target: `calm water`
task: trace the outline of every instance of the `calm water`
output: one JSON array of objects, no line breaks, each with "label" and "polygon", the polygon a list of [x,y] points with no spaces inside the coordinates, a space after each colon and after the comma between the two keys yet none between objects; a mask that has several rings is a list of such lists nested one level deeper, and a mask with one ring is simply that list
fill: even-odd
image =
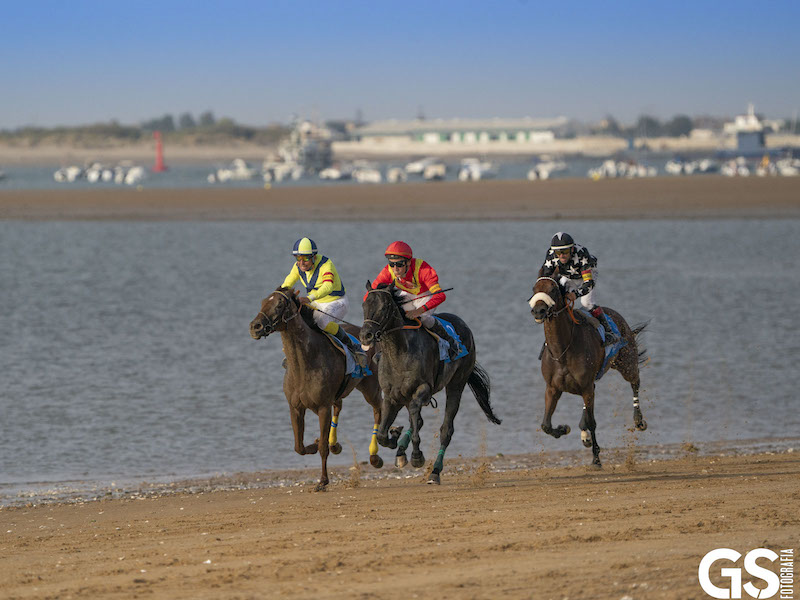
[{"label": "calm water", "polygon": [[[475,331],[479,361],[493,378],[492,402],[504,425],[488,424],[469,391],[465,393],[449,455],[478,456],[484,434],[489,455],[577,448],[581,399],[564,395],[553,422],[570,424],[575,432],[556,441],[540,432],[544,386],[536,357],[544,337],[525,303],[552,233],[567,230],[600,258],[600,301],[619,310],[631,324],[652,319],[644,342],[652,358],[642,376],[642,407],[650,428],[637,439],[645,444],[794,436],[800,427],[797,404],[800,333],[796,311],[800,287],[800,220],[625,221],[346,224],[342,223],[250,223],[0,222],[0,374],[0,492],[43,483],[77,480],[103,481],[166,478],[299,466],[318,467],[319,458],[296,456],[283,389],[280,337],[254,341],[247,332],[263,298],[281,282],[292,263],[288,251],[296,238],[309,234],[336,263],[351,294],[351,321],[361,323],[360,297],[365,282],[382,268],[382,252],[388,242],[402,237],[437,268],[444,287],[454,287],[443,307],[462,316]],[[597,415],[600,446],[621,446],[630,440],[630,387],[613,371],[597,384]],[[353,444],[360,460],[367,459],[372,411],[357,392],[345,400],[339,439]],[[429,407],[424,411],[423,450],[431,457],[442,414]],[[346,449],[331,464],[351,465],[353,455]],[[310,416],[306,442],[315,438],[316,418]]]}]

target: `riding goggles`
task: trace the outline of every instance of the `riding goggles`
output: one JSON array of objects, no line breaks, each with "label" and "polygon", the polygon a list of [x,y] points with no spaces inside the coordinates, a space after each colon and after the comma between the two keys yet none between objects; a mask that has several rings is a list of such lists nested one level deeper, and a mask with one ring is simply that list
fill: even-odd
[{"label": "riding goggles", "polygon": [[306,261],[313,261],[313,255],[295,255],[296,260],[297,262]]},{"label": "riding goggles", "polygon": [[395,267],[395,268],[399,267],[403,267],[407,264],[407,260],[403,259],[402,260],[394,261],[389,260],[388,264],[389,264],[390,267]]},{"label": "riding goggles", "polygon": [[553,251],[556,256],[566,255],[570,255],[571,249],[567,248],[568,249],[557,249]]}]

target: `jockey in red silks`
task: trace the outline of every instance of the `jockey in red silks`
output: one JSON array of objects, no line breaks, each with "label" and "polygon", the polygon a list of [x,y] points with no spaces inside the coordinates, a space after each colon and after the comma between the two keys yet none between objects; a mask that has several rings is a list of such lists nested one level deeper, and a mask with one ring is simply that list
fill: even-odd
[{"label": "jockey in red silks", "polygon": [[376,289],[379,284],[394,282],[401,295],[411,301],[403,306],[407,318],[412,319],[419,318],[425,327],[442,338],[450,344],[449,355],[452,361],[458,355],[459,349],[455,341],[433,315],[436,309],[447,297],[441,290],[436,272],[425,260],[414,258],[411,247],[403,241],[395,241],[388,246],[385,253],[388,263],[371,283],[372,289]]}]

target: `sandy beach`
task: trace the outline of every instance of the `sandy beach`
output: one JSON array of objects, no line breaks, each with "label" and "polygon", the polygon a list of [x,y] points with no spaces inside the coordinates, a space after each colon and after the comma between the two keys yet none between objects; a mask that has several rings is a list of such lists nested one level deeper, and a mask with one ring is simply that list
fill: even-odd
[{"label": "sandy beach", "polygon": [[412,183],[397,185],[339,185],[304,187],[273,187],[266,189],[127,189],[32,191],[0,191],[0,219],[99,220],[103,219],[160,220],[475,220],[491,219],[520,220],[574,218],[627,219],[654,218],[731,218],[800,217],[800,178],[783,177],[759,178],[728,178],[717,176],[593,181],[587,179],[560,179],[544,181],[511,181]]},{"label": "sandy beach", "polygon": [[[362,479],[358,467],[320,494],[309,485],[149,496],[145,494],[91,502],[0,509],[0,597],[11,599],[50,598],[371,598],[397,594],[407,598],[590,598],[673,599],[706,598],[697,580],[699,560],[712,549],[728,546],[742,553],[760,547],[797,550],[800,521],[796,508],[800,495],[800,459],[795,451],[744,456],[686,454],[680,459],[638,462],[631,455],[596,472],[583,466],[494,472],[491,459],[478,460],[458,475],[451,468],[440,487],[423,485],[422,472],[404,471],[408,478]],[[711,581],[723,586],[718,564]],[[775,571],[779,564],[760,563]]]}]

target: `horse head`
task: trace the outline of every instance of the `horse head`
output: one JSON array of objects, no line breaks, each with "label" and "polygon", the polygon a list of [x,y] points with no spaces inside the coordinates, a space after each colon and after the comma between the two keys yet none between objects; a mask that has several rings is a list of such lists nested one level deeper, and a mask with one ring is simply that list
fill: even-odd
[{"label": "horse head", "polygon": [[292,292],[285,288],[279,287],[269,296],[262,301],[261,308],[258,314],[250,323],[250,335],[255,339],[259,339],[284,328],[286,323],[297,316],[300,312],[300,307],[297,297],[297,292]]},{"label": "horse head", "polygon": [[360,332],[360,340],[363,347],[367,348],[380,339],[381,335],[386,332],[387,328],[398,321],[403,321],[403,312],[399,305],[394,281],[389,284],[379,284],[377,288],[372,289],[371,284],[368,280],[366,284],[367,295],[363,305],[364,323]]},{"label": "horse head", "polygon": [[564,308],[564,299],[561,287],[555,279],[548,277],[539,277],[536,281],[533,288],[533,294],[529,301],[532,315],[537,323],[541,323],[545,320],[557,315]]}]

